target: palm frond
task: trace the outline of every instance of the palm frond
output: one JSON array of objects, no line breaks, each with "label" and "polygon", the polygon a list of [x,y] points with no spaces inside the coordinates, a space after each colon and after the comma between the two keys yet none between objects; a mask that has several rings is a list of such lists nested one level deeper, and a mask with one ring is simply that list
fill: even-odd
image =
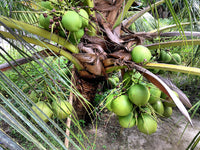
[{"label": "palm frond", "polygon": [[200,132],[198,132],[195,136],[191,142],[188,146],[186,150],[194,150],[197,146],[200,141]]},{"label": "palm frond", "polygon": [[[21,21],[19,21],[12,19],[1,16],[0,17],[0,23],[5,26],[12,28],[26,31],[30,33],[35,34],[38,36],[40,36],[44,38],[48,39],[59,44],[63,46],[74,53],[78,53],[79,49],[75,46],[67,41],[63,38],[55,34],[53,34],[50,32],[38,27],[25,23]],[[12,31],[8,29],[10,33]]]},{"label": "palm frond", "polygon": [[200,75],[200,69],[195,67],[190,67],[179,65],[168,64],[162,63],[150,63],[146,64],[145,68],[152,69],[158,69],[171,71],[178,72],[186,73],[187,74]]},{"label": "palm frond", "polygon": [[176,46],[180,46],[195,45],[200,45],[200,40],[198,39],[194,39],[192,40],[181,40],[173,41],[158,43],[146,45],[146,47],[148,47],[150,49],[164,48]]},{"label": "palm frond", "polygon": [[27,23],[33,24],[37,24],[38,21],[37,20],[36,12],[33,11],[30,7],[30,3],[29,1],[15,0],[5,0],[0,2],[0,6],[2,6],[1,9],[0,15],[4,16],[18,20],[23,21]]},{"label": "palm frond", "polygon": [[[53,139],[62,149],[66,149],[65,145],[55,131],[37,116],[34,112],[31,107],[33,106],[37,107],[33,101],[29,96],[29,91],[33,91],[37,93],[37,95],[41,95],[41,91],[43,91],[45,96],[49,98],[45,101],[54,101],[62,99],[68,100],[68,96],[67,93],[71,92],[78,97],[82,97],[82,95],[72,86],[71,79],[66,75],[66,71],[69,69],[65,61],[58,63],[61,65],[66,67],[65,71],[60,68],[57,61],[54,60],[59,57],[52,51],[54,58],[51,57],[47,58],[43,54],[38,55],[41,48],[37,46],[36,48],[32,45],[22,38],[18,37],[15,33],[11,31],[10,34],[15,37],[20,39],[18,45],[13,41],[6,38],[1,34],[2,39],[9,43],[14,51],[18,53],[19,58],[23,58],[28,62],[28,66],[21,66],[6,50],[2,46],[0,53],[1,59],[8,63],[13,69],[12,71],[17,75],[20,80],[15,79],[16,83],[14,83],[8,78],[9,74],[6,75],[1,72],[1,86],[0,84],[1,91],[6,92],[9,98],[1,97],[3,101],[3,105],[5,109],[10,109],[16,116],[22,120],[20,124],[22,126],[17,128],[15,124],[12,124],[12,121],[7,123],[11,125],[25,137],[36,145],[38,146],[42,145],[40,140],[38,144],[35,140],[39,137],[47,145],[53,149],[56,149],[56,146],[47,138],[49,137],[53,138]],[[48,118],[48,120],[55,129],[64,137],[68,138],[71,144],[78,149],[81,149],[71,138],[66,135],[64,130],[52,119]],[[75,115],[72,115],[72,121],[76,126],[80,132],[84,135],[84,133],[81,128],[77,120]],[[77,140],[84,150],[84,146],[79,140],[72,130],[71,132],[72,137]],[[19,131],[23,129],[29,127],[32,131],[27,134]],[[30,89],[25,93],[22,89],[21,91],[23,83],[27,85],[26,89]],[[29,73],[29,69],[35,72],[36,78]],[[30,135],[33,131],[37,134],[31,139]],[[34,120],[34,124],[28,120],[30,116]],[[63,84],[65,91],[60,87],[59,82]],[[24,115],[20,112],[22,108],[27,115]],[[36,122],[40,129],[34,125]],[[62,120],[62,124],[65,128],[65,124]],[[86,136],[83,137],[89,142]],[[10,98],[14,103],[10,103]],[[0,118],[6,118],[5,115]],[[39,99],[46,97],[38,97]],[[11,60],[15,63],[10,63]],[[48,56],[49,54],[43,53]],[[51,94],[53,90],[54,94]],[[40,147],[39,149],[45,149]]]},{"label": "palm frond", "polygon": [[122,22],[122,25],[128,27],[139,18],[145,14],[145,13],[158,6],[165,2],[164,0],[159,0],[161,1],[154,3],[156,4],[152,4],[152,5],[147,7],[144,9],[140,11],[134,15],[126,19]]},{"label": "palm frond", "polygon": [[12,138],[3,131],[2,130],[1,128],[0,131],[0,137],[1,145],[6,145],[4,146],[10,149],[14,149],[23,150],[23,148],[15,142],[14,141]]},{"label": "palm frond", "polygon": [[[157,29],[157,24],[158,24],[157,20],[149,13],[147,12],[144,14],[133,23],[131,24],[129,28],[130,28],[130,30],[134,32],[135,31],[140,32],[144,32],[144,31],[146,32],[151,31],[155,29]],[[127,13],[127,17],[131,16],[137,13],[138,12],[130,11]]]}]

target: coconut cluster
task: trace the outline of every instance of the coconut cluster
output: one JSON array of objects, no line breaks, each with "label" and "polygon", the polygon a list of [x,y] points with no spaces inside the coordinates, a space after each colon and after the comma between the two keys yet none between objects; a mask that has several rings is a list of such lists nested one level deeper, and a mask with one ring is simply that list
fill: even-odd
[{"label": "coconut cluster", "polygon": [[[66,6],[64,1],[56,0],[54,1],[43,1],[39,3],[39,5],[44,12],[45,13],[40,14],[39,19],[38,17],[39,26],[45,29],[61,36],[68,39],[70,43],[75,44],[75,45],[79,43],[81,38],[82,38],[89,23],[89,16],[86,10],[80,8],[76,9],[72,8],[67,8],[66,10],[65,6]],[[64,10],[62,11],[59,10]]]},{"label": "coconut cluster", "polygon": [[[142,64],[146,64],[147,63],[151,60],[152,56],[151,51],[146,47],[142,45],[138,45],[134,47],[131,52],[132,60],[133,61],[136,63]],[[176,64],[181,64],[181,56],[177,53],[172,53],[168,51],[170,50],[160,50],[156,55],[156,61],[163,63]]]},{"label": "coconut cluster", "polygon": [[160,54],[158,61],[159,62],[173,64],[181,64],[181,56],[177,53],[172,53],[168,51],[162,50],[161,49]]},{"label": "coconut cluster", "polygon": [[[180,65],[182,61],[181,58],[181,56],[177,53],[172,53],[168,50],[160,50],[152,55],[151,51],[146,47],[142,45],[138,45],[134,47],[131,52],[132,61],[138,64],[140,64],[144,65],[149,62],[151,61],[155,63],[159,62],[160,63],[166,63],[171,64]],[[165,72],[163,70],[155,69],[148,69],[152,72],[156,74],[161,74]]]},{"label": "coconut cluster", "polygon": [[[37,84],[32,88],[29,87],[31,86],[26,86],[22,88],[24,92],[26,92],[34,104],[32,104],[32,108],[33,110],[43,121],[47,122],[50,120],[47,118],[51,118],[53,119],[57,118],[62,120],[68,118],[73,112],[73,107],[69,102],[68,100],[64,100],[64,98],[62,94],[56,94],[56,92],[52,90],[45,92],[36,85],[40,84],[42,86],[47,86],[47,83],[42,80],[41,78],[37,78],[35,81],[39,83]],[[48,78],[48,86],[57,84],[57,86],[59,86],[65,94],[68,94],[68,89],[64,86],[60,80],[56,79],[54,83],[53,80]],[[65,69],[65,68],[60,72],[63,73],[63,71],[66,75],[70,76],[70,74],[69,69]],[[59,91],[60,90],[56,91],[59,92]],[[34,87],[34,91],[33,89]]]},{"label": "coconut cluster", "polygon": [[[151,83],[147,83],[147,81],[143,80],[143,76],[138,72],[134,70],[130,71],[128,71],[124,73],[123,80],[123,87],[121,92],[115,93],[108,95],[105,104],[106,108],[110,111],[116,114],[117,117],[120,125],[124,128],[131,128],[135,126],[137,126],[138,130],[141,132],[149,135],[155,132],[156,132],[157,128],[158,121],[158,117],[170,117],[172,114],[172,107],[176,106],[172,100],[167,95],[160,91],[161,90]],[[176,95],[178,96],[177,92]]]},{"label": "coconut cluster", "polygon": [[53,101],[51,105],[50,103],[43,101],[39,101],[35,103],[36,104],[32,106],[33,111],[44,121],[47,122],[50,120],[47,118],[52,118],[54,114],[56,118],[61,119],[66,119],[72,112],[73,108],[71,104],[68,101],[62,100],[59,101]]}]

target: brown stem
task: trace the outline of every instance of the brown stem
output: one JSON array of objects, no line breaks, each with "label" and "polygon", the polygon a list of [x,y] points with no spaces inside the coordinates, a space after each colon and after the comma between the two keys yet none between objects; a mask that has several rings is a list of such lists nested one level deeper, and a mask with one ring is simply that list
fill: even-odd
[{"label": "brown stem", "polygon": [[194,39],[192,40],[183,40],[171,41],[159,43],[157,43],[146,45],[145,46],[150,49],[164,48],[176,46],[181,46],[196,45],[200,45],[200,40],[198,39]]},{"label": "brown stem", "polygon": [[140,17],[145,13],[151,10],[152,9],[153,9],[158,6],[165,2],[165,0],[161,0],[157,2],[156,3],[151,5],[152,6],[149,6],[144,9],[140,11],[134,15],[128,18],[122,22],[123,26],[127,27],[127,28]]},{"label": "brown stem", "polygon": [[14,61],[10,61],[9,63],[5,63],[0,65],[0,69],[1,71],[5,71],[11,69],[12,69],[13,65],[14,67],[28,63],[31,61],[38,59],[40,58],[36,55],[40,55],[42,57],[54,56],[56,54],[53,54],[50,50],[44,49],[46,50],[43,50],[34,54],[32,55],[34,56],[23,58],[17,59]]},{"label": "brown stem", "polygon": [[[180,36],[181,35],[179,31],[176,31],[172,32],[160,33],[160,36],[163,37],[167,37]],[[184,36],[193,37],[191,36],[196,37],[194,36],[199,37],[200,37],[200,32],[194,32],[188,31],[184,31]]]}]

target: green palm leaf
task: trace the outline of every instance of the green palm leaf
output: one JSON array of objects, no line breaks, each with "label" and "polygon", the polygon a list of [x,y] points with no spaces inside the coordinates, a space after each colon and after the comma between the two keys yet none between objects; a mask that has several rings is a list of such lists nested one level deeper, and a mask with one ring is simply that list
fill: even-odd
[{"label": "green palm leaf", "polygon": [[4,145],[8,148],[10,149],[14,149],[23,150],[23,148],[11,139],[12,138],[8,136],[10,135],[7,135],[4,131],[3,132],[1,128],[0,131],[0,141],[2,142],[1,145],[3,144]]},{"label": "green palm leaf", "polygon": [[[35,49],[29,44],[25,41],[21,41],[24,46],[30,50],[26,51],[23,50],[14,43],[4,38],[4,36],[0,36],[9,42],[22,57],[32,60],[34,62],[29,62],[30,67],[40,76],[39,79],[41,79],[49,85],[54,92],[58,95],[58,91],[61,92],[64,99],[68,99],[68,98],[62,89],[58,85],[58,84],[55,80],[59,79],[67,88],[76,95],[80,95],[76,90],[70,89],[72,83],[65,73],[61,72],[58,67],[53,69],[52,64],[48,63],[52,60],[44,60],[43,56],[38,55],[40,62],[36,59],[30,59],[32,55],[30,54],[39,51]],[[64,149],[66,148],[63,142],[50,127],[35,115],[33,115],[33,111],[30,106],[35,105],[32,100],[27,97],[27,92],[26,94],[22,91],[11,81],[1,72],[1,83],[0,88],[4,91],[15,101],[15,103],[19,104],[22,109],[34,119],[37,124],[42,128],[47,135],[51,137]],[[19,108],[9,102],[9,100],[4,97],[0,97],[6,105],[7,104],[10,109],[15,112],[18,117],[22,117],[23,123],[22,121],[21,127],[16,127],[16,123],[12,125],[12,122],[7,122],[11,125],[18,131],[21,133],[20,130],[27,131],[23,130],[24,126],[24,123],[41,138],[48,145],[53,149],[56,149],[52,142],[49,141],[47,137],[26,118],[28,116],[24,116],[19,110]],[[19,67],[15,67],[10,64],[15,72],[19,75],[20,81],[26,83],[30,89],[38,93],[33,87],[34,84],[38,88],[45,89],[41,85],[36,82],[35,78],[31,76],[23,66],[21,66],[15,62]],[[64,131],[52,120],[49,117],[48,119],[51,123],[64,137],[68,138],[70,143],[79,150],[80,148],[74,142],[71,138],[67,137]],[[8,53],[6,51],[2,46],[1,48],[1,58],[9,63],[11,60],[14,61],[16,60]],[[32,142],[34,141],[35,145],[39,146],[39,149],[45,149],[40,147],[41,143],[37,143],[34,138],[36,137],[30,137],[30,131],[28,135],[24,134],[22,135]],[[54,87],[47,77],[48,75],[56,83]],[[72,119],[77,126],[78,130],[83,130],[79,126],[77,120]],[[70,133],[76,138],[85,150],[84,146],[79,140],[73,132]],[[47,96],[55,100],[51,95],[47,91]],[[5,115],[0,118],[6,118]],[[83,135],[85,134],[81,131]]]}]

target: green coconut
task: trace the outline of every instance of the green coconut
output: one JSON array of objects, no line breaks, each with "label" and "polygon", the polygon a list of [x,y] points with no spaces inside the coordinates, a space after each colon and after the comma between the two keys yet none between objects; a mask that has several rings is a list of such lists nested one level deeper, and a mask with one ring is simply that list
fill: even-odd
[{"label": "green coconut", "polygon": [[73,44],[78,44],[79,43],[81,38],[83,37],[84,33],[84,29],[80,28],[82,29],[80,29],[76,32],[71,32],[69,39]]},{"label": "green coconut", "polygon": [[161,93],[160,89],[153,85],[153,84],[149,84],[146,86],[148,86],[150,93],[150,97],[148,102],[151,104],[153,104],[160,99]]},{"label": "green coconut", "polygon": [[135,46],[131,52],[132,60],[136,63],[143,63],[145,64],[149,62],[152,56],[150,50],[146,47],[142,45],[139,45]]},{"label": "green coconut", "polygon": [[112,111],[111,105],[112,101],[116,98],[114,97],[118,94],[112,94],[107,97],[105,105],[108,110],[111,111]]},{"label": "green coconut", "polygon": [[83,9],[80,9],[79,12],[80,17],[81,15],[82,23],[82,28],[87,27],[89,22],[89,16],[87,12]]},{"label": "green coconut", "polygon": [[111,108],[114,113],[119,116],[125,116],[129,114],[133,110],[133,106],[131,102],[129,100],[127,95],[122,95],[118,97],[113,100],[112,100],[111,104]]},{"label": "green coconut", "polygon": [[134,84],[136,85],[132,85],[128,91],[128,96],[131,102],[138,106],[142,106],[148,103],[149,97],[150,99],[150,94],[149,90],[145,85],[139,84]]},{"label": "green coconut", "polygon": [[136,120],[134,116],[134,113],[132,112],[126,116],[118,116],[118,120],[120,125],[122,126],[120,127],[127,128],[132,128],[135,124]]},{"label": "green coconut", "polygon": [[61,23],[62,22],[63,27],[69,31],[74,32],[78,32],[82,26],[82,20],[80,16],[77,12],[70,10],[68,11],[63,15],[62,19]]},{"label": "green coconut", "polygon": [[178,53],[174,53],[173,55],[172,53],[172,58],[170,62],[172,64],[181,64],[181,57]]},{"label": "green coconut", "polygon": [[44,16],[42,13],[39,17],[39,25],[43,27],[47,30],[51,30],[49,28],[50,23],[50,19],[53,19],[52,16],[48,15],[49,16],[45,17]]},{"label": "green coconut", "polygon": [[172,57],[171,58],[171,53],[169,52],[167,52],[163,50],[161,50],[160,55],[159,61],[167,63],[171,61]]},{"label": "green coconut", "polygon": [[157,123],[155,119],[150,115],[145,113],[142,113],[138,118],[137,126],[139,131],[145,134],[151,135],[151,134],[156,132],[157,128]]},{"label": "green coconut", "polygon": [[49,116],[47,117],[51,118],[53,114],[53,111],[48,107],[50,106],[46,105],[48,104],[42,101],[37,102],[35,105],[37,106],[32,106],[33,111],[40,117],[43,121],[48,122],[48,118],[45,116]]},{"label": "green coconut", "polygon": [[68,117],[72,112],[73,108],[71,104],[67,101],[63,100],[59,100],[61,101],[53,101],[52,103],[52,107],[56,115],[59,119],[64,119]]},{"label": "green coconut", "polygon": [[164,111],[163,116],[166,117],[170,117],[171,116],[173,111],[172,107],[164,106]]},{"label": "green coconut", "polygon": [[159,100],[155,102],[152,106],[158,115],[159,114],[161,117],[163,115],[164,111],[164,107],[163,103]]}]

